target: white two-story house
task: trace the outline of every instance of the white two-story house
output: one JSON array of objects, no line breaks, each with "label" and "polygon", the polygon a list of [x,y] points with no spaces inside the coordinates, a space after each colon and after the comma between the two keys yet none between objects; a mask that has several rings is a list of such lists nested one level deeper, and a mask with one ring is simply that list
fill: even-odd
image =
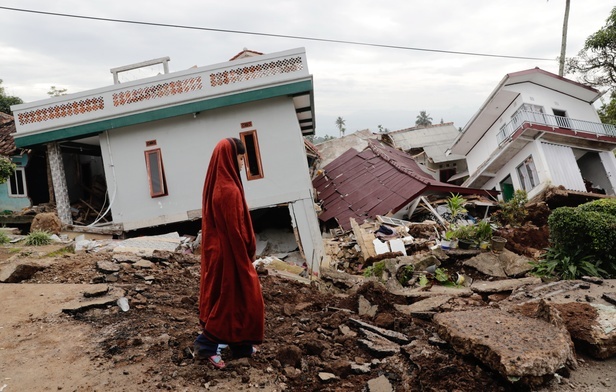
[{"label": "white two-story house", "polygon": [[465,155],[468,168],[468,177],[462,186],[501,190],[503,199],[508,200],[518,188],[527,191],[529,199],[538,194],[549,186],[563,186],[568,190],[586,192],[591,190],[609,195],[616,195],[616,159],[613,152],[616,147],[616,127],[609,124],[602,124],[593,103],[602,95],[598,90],[534,67],[528,70],[507,74],[496,87],[482,106],[465,127],[450,149],[450,153]]},{"label": "white two-story house", "polygon": [[309,268],[318,273],[323,245],[314,205],[313,191],[305,151],[303,136],[314,134],[313,80],[308,70],[305,49],[296,49],[262,55],[254,52],[234,57],[232,61],[175,72],[168,72],[168,57],[151,61],[163,64],[164,74],[123,83],[118,82],[117,74],[151,63],[147,62],[113,69],[114,84],[96,89],[14,106],[16,132],[14,136],[17,147],[46,151],[48,158],[58,214],[64,225],[72,225],[72,205],[77,202],[91,204],[92,185],[102,186],[107,195],[100,213],[101,220],[90,224],[104,226],[111,224],[125,232],[155,226],[200,220],[203,183],[211,154],[217,142],[224,138],[241,138],[246,146],[246,167],[242,174],[248,204],[258,223],[279,219],[298,240],[299,249],[305,254]]}]

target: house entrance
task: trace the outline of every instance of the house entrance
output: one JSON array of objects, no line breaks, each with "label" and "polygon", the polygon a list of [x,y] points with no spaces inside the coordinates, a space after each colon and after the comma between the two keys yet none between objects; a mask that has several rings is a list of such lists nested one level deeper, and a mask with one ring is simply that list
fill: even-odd
[{"label": "house entrance", "polygon": [[[287,204],[250,211],[253,222],[253,226],[257,240],[257,256],[276,256],[280,258],[284,257],[286,261],[292,262],[296,264],[303,263],[303,257],[300,245],[299,237],[292,225],[292,221],[288,205]],[[287,257],[291,259],[287,261]]]},{"label": "house entrance", "polygon": [[506,178],[499,183],[500,188],[502,193],[503,199],[506,202],[512,199],[514,194],[514,188],[511,177],[509,174]]},{"label": "house entrance", "polygon": [[585,184],[587,192],[614,195],[614,191],[600,156],[598,152],[578,149],[573,149],[579,169]]}]

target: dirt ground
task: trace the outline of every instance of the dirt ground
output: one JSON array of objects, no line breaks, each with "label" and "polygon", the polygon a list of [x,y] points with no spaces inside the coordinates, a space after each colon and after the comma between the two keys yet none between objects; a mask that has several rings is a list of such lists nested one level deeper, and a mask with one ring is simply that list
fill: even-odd
[{"label": "dirt ground", "polygon": [[[437,339],[431,322],[410,317],[397,311],[393,304],[404,303],[377,283],[369,281],[353,292],[324,287],[316,282],[308,283],[278,275],[273,271],[261,276],[266,309],[266,338],[257,355],[250,359],[232,360],[223,352],[228,365],[223,371],[195,362],[191,355],[192,342],[199,332],[198,307],[199,261],[194,255],[174,254],[168,259],[156,260],[152,268],[145,271],[125,263],[119,273],[106,275],[97,269],[97,261],[111,261],[111,253],[68,253],[51,256],[50,266],[38,272],[30,279],[17,284],[0,284],[0,301],[3,310],[0,320],[0,392],[27,391],[277,391],[365,391],[369,381],[384,375],[396,391],[509,391],[526,390],[522,386],[511,384],[473,359],[459,355]],[[541,391],[611,391],[616,389],[616,360],[598,361],[579,355],[580,367],[565,378],[556,378]],[[414,341],[399,354],[380,358],[363,345],[352,318],[408,335]],[[72,314],[62,313],[68,299],[78,299],[83,291],[99,281],[123,291],[130,302],[130,311],[123,312],[113,304]],[[357,312],[360,295],[379,308],[375,317],[359,316]],[[0,261],[15,254],[15,249],[0,247]],[[458,306],[484,306],[488,304],[461,301]],[[334,378],[326,381],[318,375],[323,372],[334,374]],[[33,257],[31,252],[21,250],[22,257]]]}]

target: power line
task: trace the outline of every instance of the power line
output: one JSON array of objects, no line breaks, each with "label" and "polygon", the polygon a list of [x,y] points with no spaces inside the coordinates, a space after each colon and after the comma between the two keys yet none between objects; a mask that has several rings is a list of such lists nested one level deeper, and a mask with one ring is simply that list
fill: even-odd
[{"label": "power line", "polygon": [[401,46],[342,40],[319,38],[258,32],[193,26],[150,22],[98,17],[61,13],[50,12],[16,8],[0,6],[0,9],[37,14],[100,21],[142,25],[185,29],[226,33],[250,35],[303,40],[364,46],[383,48],[451,54],[486,57],[544,61],[556,61],[554,59],[519,56],[490,54],[482,53],[457,51]]}]

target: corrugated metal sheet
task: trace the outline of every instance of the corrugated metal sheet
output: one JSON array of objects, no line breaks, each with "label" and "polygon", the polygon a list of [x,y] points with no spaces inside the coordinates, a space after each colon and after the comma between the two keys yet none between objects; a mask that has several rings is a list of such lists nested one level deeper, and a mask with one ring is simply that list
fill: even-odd
[{"label": "corrugated metal sheet", "polygon": [[350,229],[350,216],[359,222],[392,212],[396,212],[411,202],[415,198],[428,191],[451,192],[463,194],[486,194],[486,190],[471,189],[440,182],[423,172],[417,163],[407,154],[374,140],[370,140],[367,149],[360,152],[350,149],[324,168],[323,173],[313,180],[313,184],[317,192],[318,198],[322,203],[323,211],[318,218],[324,222],[334,218],[346,230]]}]

